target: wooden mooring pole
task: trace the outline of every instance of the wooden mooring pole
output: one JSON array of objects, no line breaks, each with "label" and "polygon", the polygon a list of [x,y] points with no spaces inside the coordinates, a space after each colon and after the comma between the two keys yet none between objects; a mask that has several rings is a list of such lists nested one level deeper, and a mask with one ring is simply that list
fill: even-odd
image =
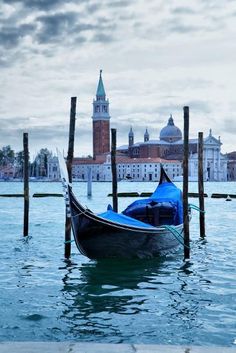
[{"label": "wooden mooring pole", "polygon": [[203,166],[203,132],[199,132],[198,135],[198,182],[199,202],[199,206],[200,210],[199,215],[200,233],[200,237],[203,238],[205,237],[205,217],[204,198],[204,185]]},{"label": "wooden mooring pole", "polygon": [[189,227],[189,217],[188,196],[188,169],[189,147],[189,108],[190,107],[186,106],[183,108],[184,112],[184,145],[183,166],[183,210],[184,232],[184,259],[189,259],[190,257],[190,248]]},{"label": "wooden mooring pole", "polygon": [[118,212],[118,206],[117,187],[117,179],[116,160],[116,129],[112,128],[111,131],[112,142],[111,155],[111,159],[112,177],[112,186],[113,204],[113,210],[116,212]]},{"label": "wooden mooring pole", "polygon": [[29,224],[29,160],[28,141],[28,133],[23,133],[23,152],[24,158],[23,169],[24,189],[24,220],[23,233],[23,237],[28,236]]},{"label": "wooden mooring pole", "polygon": [[[75,97],[71,97],[70,121],[69,132],[68,154],[67,155],[67,168],[68,172],[69,182],[72,183],[72,166],[74,151],[74,139],[75,131],[76,109],[76,102],[77,98]],[[64,252],[65,258],[69,258],[71,254],[71,217],[66,212],[65,231],[65,245]]]},{"label": "wooden mooring pole", "polygon": [[88,174],[87,189],[87,196],[90,197],[92,196],[92,171],[91,167],[88,167]]}]

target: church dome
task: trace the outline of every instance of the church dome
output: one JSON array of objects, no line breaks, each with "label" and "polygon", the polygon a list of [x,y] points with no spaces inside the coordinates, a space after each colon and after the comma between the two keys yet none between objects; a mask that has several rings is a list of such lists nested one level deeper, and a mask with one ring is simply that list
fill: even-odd
[{"label": "church dome", "polygon": [[174,125],[174,121],[172,117],[172,115],[170,115],[170,119],[169,117],[168,123],[160,132],[160,140],[163,140],[167,142],[174,142],[182,139],[182,133],[180,129],[176,126]]}]

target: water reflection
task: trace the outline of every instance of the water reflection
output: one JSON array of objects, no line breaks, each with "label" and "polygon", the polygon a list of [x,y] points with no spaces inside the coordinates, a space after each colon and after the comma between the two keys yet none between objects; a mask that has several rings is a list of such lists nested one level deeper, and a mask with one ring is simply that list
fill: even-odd
[{"label": "water reflection", "polygon": [[[191,344],[198,344],[205,339],[208,339],[205,336],[204,322],[202,319],[202,314],[206,307],[212,305],[212,298],[204,293],[204,299],[201,293],[205,292],[205,288],[211,285],[211,282],[205,278],[195,263],[187,260],[179,269],[176,274],[177,290],[170,290],[170,296],[171,300],[168,308],[170,323],[180,323],[180,329],[175,331],[175,335],[179,330],[180,339]],[[188,337],[188,332],[196,333]]]},{"label": "water reflection", "polygon": [[101,260],[98,262],[90,262],[79,267],[77,264],[67,264],[65,269],[67,270],[62,280],[64,285],[62,289],[65,295],[74,300],[77,304],[81,302],[81,297],[83,297],[82,304],[87,297],[91,303],[95,303],[98,297],[102,299],[103,298],[109,296],[112,302],[117,298],[117,306],[115,305],[113,309],[116,312],[115,308],[123,310],[124,298],[126,298],[125,301],[133,297],[136,293],[135,291],[140,288],[140,284],[144,282],[148,282],[150,278],[158,274],[159,268],[164,264],[164,259],[142,260],[114,260],[109,259],[105,260]]},{"label": "water reflection", "polygon": [[[63,280],[63,286],[62,290],[64,299],[64,307],[62,319],[66,321],[71,336],[74,337],[79,335],[81,339],[91,339],[91,335],[95,335],[97,340],[100,337],[115,337],[110,341],[119,342],[119,337],[126,336],[126,337],[134,335],[134,328],[129,327],[129,333],[125,328],[132,321],[134,316],[148,312],[148,307],[145,307],[145,303],[148,299],[142,287],[142,283],[148,283],[150,279],[158,275],[159,269],[164,263],[164,259],[142,260],[109,260],[111,259],[97,262],[90,262],[81,266],[74,264],[67,264],[64,270],[66,270]],[[120,327],[125,332],[120,332]],[[127,316],[129,318],[126,323]]]},{"label": "water reflection", "polygon": [[196,336],[190,338],[187,332],[201,329],[203,323],[199,318],[199,313],[206,305],[210,305],[211,300],[199,301],[199,293],[197,289],[201,278],[190,261],[183,265],[176,261],[164,258],[149,260],[105,260],[97,262],[89,262],[80,266],[72,263],[67,263],[64,269],[63,285],[62,289],[63,297],[63,313],[61,318],[66,322],[69,336],[81,339],[98,340],[106,337],[106,341],[115,342],[129,341],[138,342],[163,342],[168,326],[170,343],[174,343],[171,338],[179,334],[179,342],[184,343],[195,340]]}]

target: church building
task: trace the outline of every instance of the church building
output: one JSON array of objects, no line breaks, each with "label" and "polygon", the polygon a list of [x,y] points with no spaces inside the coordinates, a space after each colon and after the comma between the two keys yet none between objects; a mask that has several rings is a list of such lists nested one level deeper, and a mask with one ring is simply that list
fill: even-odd
[{"label": "church building", "polygon": [[[160,163],[162,163],[166,169],[170,178],[177,180],[181,179],[182,173],[183,145],[183,141],[181,129],[175,125],[174,119],[171,114],[166,125],[161,130],[158,139],[150,139],[149,129],[145,129],[143,141],[139,142],[135,142],[135,132],[131,126],[128,136],[128,145],[117,147],[117,167],[118,179],[123,179],[128,177],[134,180],[143,181],[155,181],[159,180],[159,175]],[[72,171],[74,179],[79,180],[87,180],[89,168],[92,170],[92,180],[105,181],[111,180],[110,139],[110,124],[109,101],[106,97],[102,76],[102,71],[101,69],[96,93],[96,97],[93,101],[92,128],[93,138],[93,157],[85,158],[74,158]],[[216,139],[210,130],[209,136],[204,139],[204,179],[211,181],[227,181],[227,160],[221,153],[221,143],[220,138]],[[198,166],[198,139],[189,139],[189,174],[190,180],[197,180]]]}]

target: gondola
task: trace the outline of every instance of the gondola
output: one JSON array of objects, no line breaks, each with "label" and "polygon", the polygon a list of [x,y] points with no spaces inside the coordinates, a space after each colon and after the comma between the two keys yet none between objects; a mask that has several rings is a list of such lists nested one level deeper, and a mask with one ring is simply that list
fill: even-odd
[{"label": "gondola", "polygon": [[76,245],[81,253],[91,259],[112,258],[150,258],[165,254],[179,245],[181,241],[179,238],[183,230],[182,192],[171,181],[166,174],[163,168],[161,167],[160,179],[159,184],[151,197],[133,202],[121,213],[117,213],[113,211],[110,204],[105,212],[97,214],[81,205],[74,194],[68,180],[66,167],[61,165],[63,161],[60,161],[61,174],[64,192],[66,196],[67,209],[71,217],[72,228]]}]

